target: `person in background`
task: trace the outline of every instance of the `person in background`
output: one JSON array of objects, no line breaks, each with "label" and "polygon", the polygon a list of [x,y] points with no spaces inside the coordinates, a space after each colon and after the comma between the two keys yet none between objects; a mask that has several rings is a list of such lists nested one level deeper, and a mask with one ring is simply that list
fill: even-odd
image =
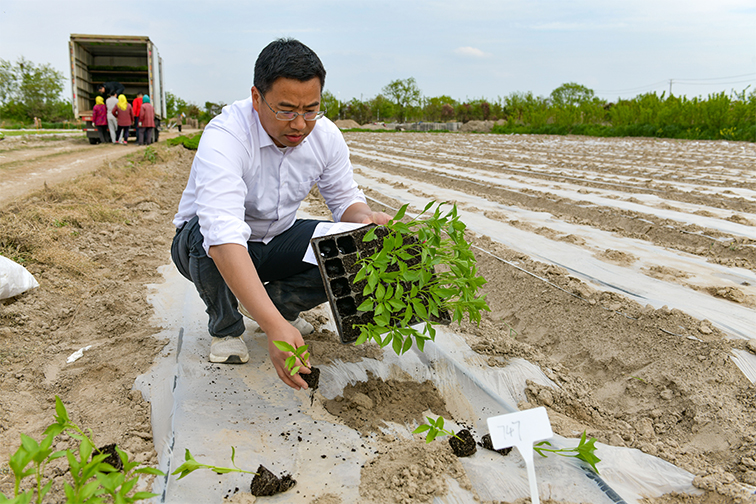
[{"label": "person in background", "polygon": [[96,104],[93,109],[93,115],[92,119],[93,123],[97,129],[99,137],[101,143],[105,143],[106,134],[108,126],[107,115],[107,109],[103,99],[100,95],[95,98]]},{"label": "person in background", "polygon": [[112,111],[113,115],[117,117],[117,128],[116,143],[121,143],[127,146],[130,126],[134,123],[134,118],[132,106],[128,102],[125,95],[121,94],[118,98],[118,102]]},{"label": "person in background", "polygon": [[119,82],[115,81],[111,81],[103,84],[102,87],[104,87],[107,94],[110,95],[114,93],[117,96],[125,93],[125,89],[124,85]]},{"label": "person in background", "polygon": [[150,145],[153,141],[153,131],[155,126],[154,119],[154,110],[149,95],[144,94],[138,121],[140,127],[137,138],[139,145]]},{"label": "person in background", "polygon": [[134,133],[135,138],[139,139],[140,129],[139,123],[140,111],[143,100],[143,92],[138,92],[136,98],[132,101],[132,105],[134,117],[134,121],[135,135]]},{"label": "person in background", "polygon": [[116,143],[116,133],[118,125],[118,121],[116,117],[113,113],[113,109],[117,106],[118,102],[115,92],[111,92],[105,103],[107,112],[107,120],[108,128],[110,133],[111,143]]}]

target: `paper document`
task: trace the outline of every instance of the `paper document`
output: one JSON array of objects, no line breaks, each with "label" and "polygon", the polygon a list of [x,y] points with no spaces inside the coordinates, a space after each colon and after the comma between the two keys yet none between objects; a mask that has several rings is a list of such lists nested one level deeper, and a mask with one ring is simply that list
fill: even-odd
[{"label": "paper document", "polygon": [[[324,222],[317,225],[311,238],[318,238],[323,236],[341,233],[350,231],[369,225],[367,224],[344,222],[332,223]],[[315,254],[311,243],[304,256],[303,261],[315,265],[317,265]]]}]

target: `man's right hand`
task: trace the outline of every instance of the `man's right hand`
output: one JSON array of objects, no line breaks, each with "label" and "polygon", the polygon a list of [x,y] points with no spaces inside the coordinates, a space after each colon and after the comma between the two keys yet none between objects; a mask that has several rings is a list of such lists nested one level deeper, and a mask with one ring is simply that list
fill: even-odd
[{"label": "man's right hand", "polygon": [[[268,337],[268,349],[270,358],[279,377],[285,384],[296,389],[307,388],[306,382],[297,374],[291,376],[285,364],[285,360],[292,353],[279,351],[272,341],[283,341],[297,348],[305,344],[300,332],[283,318],[268,296],[246,248],[237,244],[223,244],[209,247],[210,255],[227,284],[239,301],[243,304]],[[310,372],[308,368],[303,367],[299,370],[306,375]],[[300,365],[299,360],[296,365]]]},{"label": "man's right hand", "polygon": [[[278,349],[273,342],[276,341],[283,341],[297,348],[302,347],[305,343],[299,331],[286,321],[280,328],[266,332],[268,340],[268,350],[271,361],[280,379],[287,385],[297,390],[309,388],[298,372],[291,376],[289,369],[286,367],[285,360],[293,354],[290,352],[284,352]],[[295,366],[301,365],[299,372],[303,374],[310,374],[309,361],[303,363],[297,359]]]}]

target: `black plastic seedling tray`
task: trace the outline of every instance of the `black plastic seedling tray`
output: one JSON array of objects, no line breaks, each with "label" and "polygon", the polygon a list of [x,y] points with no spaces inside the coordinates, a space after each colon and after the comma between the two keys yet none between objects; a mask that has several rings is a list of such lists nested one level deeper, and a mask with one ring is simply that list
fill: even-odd
[{"label": "black plastic seedling tray", "polygon": [[[354,324],[364,324],[373,320],[375,314],[371,311],[365,312],[356,310],[364,300],[363,291],[366,283],[364,279],[355,285],[353,280],[360,268],[357,262],[359,258],[369,256],[376,251],[387,232],[383,227],[376,230],[377,239],[363,243],[363,236],[376,225],[369,225],[355,230],[314,238],[311,241],[340,338],[343,343],[351,343],[357,340],[360,334],[359,329],[353,327]],[[442,312],[436,323],[449,324],[451,319],[448,313]],[[413,318],[410,325],[421,321]]]}]

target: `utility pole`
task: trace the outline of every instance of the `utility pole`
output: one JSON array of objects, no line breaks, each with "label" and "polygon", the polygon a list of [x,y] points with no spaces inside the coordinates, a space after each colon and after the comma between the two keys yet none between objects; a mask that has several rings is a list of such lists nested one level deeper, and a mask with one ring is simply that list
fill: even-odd
[{"label": "utility pole", "polygon": [[673,79],[669,79],[669,91],[670,97],[672,94],[672,89]]}]

